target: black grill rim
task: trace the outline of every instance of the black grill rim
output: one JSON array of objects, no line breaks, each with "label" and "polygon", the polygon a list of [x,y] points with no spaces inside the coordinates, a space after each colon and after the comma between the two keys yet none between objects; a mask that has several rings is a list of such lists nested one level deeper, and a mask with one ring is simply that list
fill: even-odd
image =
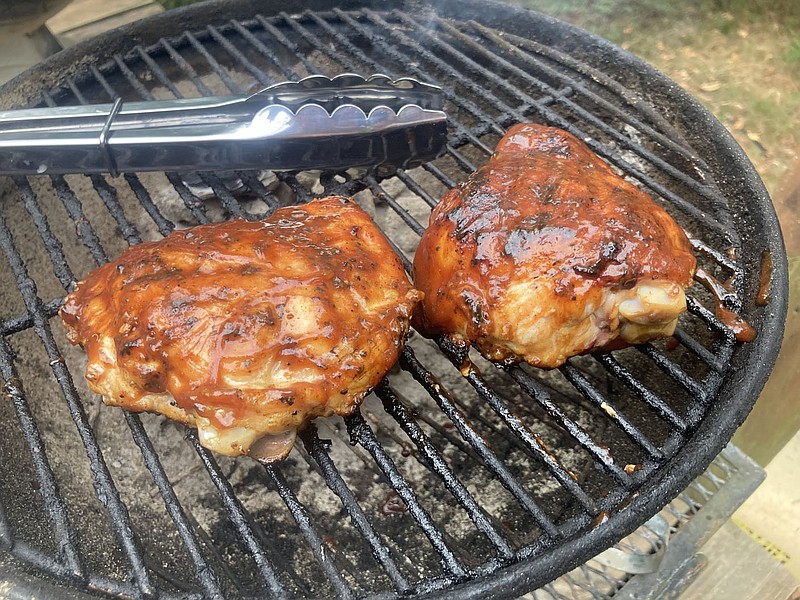
[{"label": "black grill rim", "polygon": [[[590,48],[597,58],[593,66],[605,71],[609,64],[617,72],[636,77],[649,96],[676,108],[671,116],[686,130],[696,128],[707,133],[703,141],[709,145],[705,155],[718,159],[711,171],[723,171],[732,195],[750,199],[749,225],[760,232],[760,239],[773,258],[772,301],[765,309],[745,311],[743,316],[757,326],[758,339],[735,350],[729,376],[724,380],[714,405],[709,408],[698,429],[660,471],[663,476],[642,487],[626,507],[611,516],[605,526],[568,540],[530,560],[525,560],[496,572],[430,595],[439,598],[485,597],[487,593],[520,594],[541,585],[581,563],[630,532],[657,511],[703,471],[746,418],[771,371],[780,349],[788,303],[788,263],[779,224],[767,191],[745,153],[715,117],[675,83],[638,58],[592,34],[552,18],[506,4],[475,0],[442,0],[436,3],[438,15],[463,20],[474,19],[482,24],[524,36],[531,23],[537,27],[537,35],[551,35],[552,45],[562,49],[577,45]],[[320,0],[284,2],[279,7],[254,0],[213,0],[154,16],[75,46],[48,59],[0,88],[0,107],[22,106],[38,98],[42,90],[51,88],[95,60],[94,56],[121,53],[138,44],[148,45],[176,31],[191,29],[189,23],[226,21],[285,11],[290,14],[307,10],[330,10],[330,4]],[[376,10],[399,9],[411,12],[426,9],[416,1],[398,3],[376,0],[361,2],[346,0],[337,4],[342,11],[368,6]],[[757,289],[758,281],[746,281],[747,290]],[[755,265],[760,257],[742,257]],[[749,270],[757,274],[757,266]]]}]

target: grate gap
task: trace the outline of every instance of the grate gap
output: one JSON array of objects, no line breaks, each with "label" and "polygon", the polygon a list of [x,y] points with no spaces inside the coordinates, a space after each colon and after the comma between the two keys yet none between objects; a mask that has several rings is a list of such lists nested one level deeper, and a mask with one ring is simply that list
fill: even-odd
[{"label": "grate gap", "polygon": [[453,473],[446,464],[441,455],[399,400],[389,385],[385,381],[377,388],[376,393],[381,399],[387,412],[395,419],[409,438],[414,442],[422,456],[428,463],[433,471],[444,483],[453,496],[464,509],[476,526],[489,540],[502,559],[510,559],[513,555],[513,551],[506,540],[497,530],[487,514],[478,504],[463,484]]},{"label": "grate gap", "polygon": [[195,449],[218,492],[218,496],[227,512],[230,519],[247,550],[256,563],[260,575],[272,597],[279,598],[287,598],[288,594],[279,580],[272,564],[267,556],[263,546],[256,533],[252,518],[240,503],[230,483],[209,451],[201,446],[195,431],[189,430],[187,437]]},{"label": "grate gap", "polygon": [[439,556],[441,563],[448,574],[456,579],[464,579],[469,573],[445,542],[441,531],[436,527],[427,511],[421,506],[409,484],[398,471],[396,466],[387,454],[373,432],[366,423],[360,413],[356,412],[345,420],[350,436],[368,451],[391,485],[403,501]]},{"label": "grate gap", "polygon": [[37,293],[35,284],[28,274],[4,221],[0,218],[0,244],[17,279],[17,284],[27,308],[33,319],[33,327],[44,346],[48,356],[52,370],[67,402],[72,419],[78,430],[93,472],[97,496],[107,511],[114,531],[121,543],[132,569],[132,574],[143,597],[154,598],[157,594],[145,567],[140,545],[132,528],[127,509],[121,499],[112,479],[72,380],[71,375],[57,347],[51,330],[42,309],[42,303]]},{"label": "grate gap", "polygon": [[[556,527],[545,513],[527,493],[505,466],[489,448],[485,442],[459,410],[455,406],[446,389],[439,384],[434,377],[416,358],[411,348],[406,347],[401,354],[400,363],[426,390],[439,407],[447,416],[464,439],[480,457],[480,458],[548,535],[554,537],[558,535]],[[558,465],[556,470],[560,472],[557,478],[576,492],[575,496],[587,510],[593,509],[593,504],[586,494],[565,481],[572,478],[567,470]],[[535,455],[542,457],[542,445],[535,441],[531,445]],[[551,458],[550,464],[554,466],[558,462]],[[519,427],[515,433],[520,432]]]}]

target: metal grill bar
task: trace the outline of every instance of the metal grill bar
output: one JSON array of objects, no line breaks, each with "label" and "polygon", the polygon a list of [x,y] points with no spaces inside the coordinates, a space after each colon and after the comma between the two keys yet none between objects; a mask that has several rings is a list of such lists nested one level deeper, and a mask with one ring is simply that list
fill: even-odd
[{"label": "metal grill bar", "polygon": [[664,457],[662,452],[636,427],[595,389],[589,381],[573,364],[568,362],[560,370],[570,382],[577,389],[593,404],[599,408],[632,440],[647,452],[651,459],[661,461]]},{"label": "metal grill bar", "polygon": [[252,518],[240,503],[231,485],[208,450],[201,446],[195,432],[191,431],[186,436],[194,446],[196,451],[218,492],[218,496],[227,512],[230,519],[252,558],[255,562],[259,573],[271,596],[277,598],[287,598],[289,594],[280,581],[257,535],[253,525]]},{"label": "metal grill bar", "polygon": [[[521,420],[508,409],[496,393],[484,380],[475,366],[470,363],[467,367],[466,378],[482,399],[490,406],[517,438],[523,442],[525,448],[545,466],[550,474],[581,504],[588,514],[595,515],[600,511],[592,500],[584,491],[572,475],[545,446],[538,435],[531,433]],[[445,347],[441,346],[444,353],[449,356],[457,368],[462,361]]]},{"label": "metal grill bar", "polygon": [[[72,577],[82,581],[85,577],[85,569],[82,563],[79,542],[75,531],[69,519],[66,506],[59,492],[55,477],[49,462],[41,434],[28,404],[20,379],[13,362],[13,351],[4,337],[0,337],[0,370],[5,382],[3,392],[6,399],[11,400],[23,435],[28,446],[44,504],[56,535],[58,555],[64,559]],[[0,539],[6,540],[9,545],[13,545],[13,539],[4,518],[0,514],[0,521],[5,529],[0,531]]]},{"label": "metal grill bar", "polygon": [[[744,275],[744,270],[742,266],[733,259],[727,256],[718,250],[710,246],[702,240],[690,237],[690,241],[694,249],[708,256],[721,265],[733,272],[735,278],[741,279]],[[742,289],[740,285],[733,286],[738,290]]]},{"label": "metal grill bar", "polygon": [[[204,204],[193,195],[179,176],[169,172],[166,176],[177,192],[184,203],[191,211],[196,220],[202,224],[209,223]],[[126,79],[144,100],[154,100],[153,96],[144,86],[119,55],[115,55],[114,59]],[[224,194],[226,198],[220,198],[228,209],[238,216],[243,216],[242,212],[226,191],[220,186],[217,191]],[[174,85],[170,88],[177,97],[183,97]],[[200,180],[206,183],[202,176]],[[195,174],[189,172],[190,176]],[[166,77],[162,72],[162,76]]]},{"label": "metal grill bar", "polygon": [[309,74],[322,74],[320,68],[306,57],[305,53],[299,50],[299,46],[287,38],[285,34],[272,23],[268,21],[261,15],[256,15],[256,20],[267,33],[292,53],[294,57],[299,59]]},{"label": "metal grill bar", "polygon": [[343,480],[325,447],[325,443],[318,438],[316,426],[312,424],[300,434],[305,447],[320,469],[324,479],[329,488],[339,497],[352,522],[370,546],[372,553],[399,592],[404,593],[410,589],[410,584],[397,567],[391,555],[389,548],[385,545],[361,508],[353,493]]},{"label": "metal grill bar", "polygon": [[154,598],[157,594],[144,565],[141,548],[132,528],[127,510],[119,495],[82,406],[70,374],[59,352],[48,323],[41,310],[42,302],[38,296],[35,284],[29,275],[15,246],[3,219],[0,219],[0,244],[17,279],[17,284],[28,312],[32,315],[34,330],[42,342],[49,358],[51,367],[69,407],[70,413],[79,433],[92,468],[97,496],[107,511],[113,528],[132,567],[132,574],[143,597]]},{"label": "metal grill bar", "polygon": [[[549,536],[558,537],[557,529],[548,516],[526,492],[505,466],[489,448],[486,443],[472,427],[469,422],[455,406],[448,392],[416,358],[412,350],[406,346],[400,356],[401,365],[418,381],[447,416],[461,435],[470,445],[499,480],[514,496],[539,525]],[[578,493],[577,498],[586,500],[590,507],[592,502]],[[569,478],[568,472],[558,465],[559,469]],[[534,451],[535,457],[541,454]],[[536,443],[532,447],[540,447]]]},{"label": "metal grill bar", "polygon": [[402,219],[405,224],[419,236],[423,234],[425,228],[406,210],[389,194],[384,190],[373,176],[368,176],[366,180],[370,188],[379,200],[384,202],[391,207],[394,212]]},{"label": "metal grill bar", "polygon": [[[352,71],[357,71],[358,67],[346,56],[333,51],[327,46],[320,43],[318,39],[301,26],[293,19],[284,13],[281,13],[282,17],[311,44]],[[335,37],[353,53],[364,61],[372,64],[374,69],[392,74],[366,55],[324,21],[312,13],[308,13],[323,29]],[[474,169],[473,165],[458,154],[449,144],[448,151],[465,170],[470,171]],[[298,74],[284,65],[279,65],[280,69],[292,78],[299,78]],[[266,48],[250,33],[248,39],[252,43],[257,43],[256,48],[263,53]],[[491,150],[473,136],[468,136],[473,138],[476,145],[485,149],[487,154],[491,154]],[[263,26],[276,29],[262,18],[258,20]],[[467,131],[460,123],[454,122],[456,129],[462,132]],[[308,69],[313,73],[319,73],[317,67]],[[383,195],[389,202],[394,201],[387,195]],[[271,57],[272,62],[278,62],[276,58]],[[237,30],[241,29],[247,31],[238,25]],[[249,68],[256,68],[251,64]],[[308,62],[304,59],[304,65]]]},{"label": "metal grill bar", "polygon": [[666,133],[659,139],[663,144],[665,140],[676,140],[683,143],[672,148],[677,152],[683,154],[703,173],[710,173],[710,168],[708,163],[695,153],[691,148],[684,135],[679,131],[661,114],[639,96],[606,73],[578,60],[567,54],[533,40],[507,32],[507,39],[528,51],[550,59],[585,77],[587,81],[595,81],[610,91],[625,104],[631,107],[638,113],[645,116],[649,121],[657,126],[657,130]]},{"label": "metal grill bar", "polygon": [[139,58],[146,64],[150,71],[158,80],[164,86],[177,98],[182,98],[183,96],[171,79],[164,72],[145,50],[140,46],[135,46],[134,51]]},{"label": "metal grill bar", "polygon": [[194,69],[174,47],[168,40],[162,38],[160,41],[161,46],[165,49],[171,59],[194,85],[202,96],[212,96],[213,94],[209,88],[205,85]]},{"label": "metal grill bar", "polygon": [[265,73],[252,64],[231,42],[214,27],[210,25],[207,28],[212,38],[234,58],[237,62],[243,66],[264,86],[268,86],[276,82],[265,75]]},{"label": "metal grill bar", "polygon": [[72,92],[81,104],[85,104],[87,103],[85,99],[81,93],[78,89],[72,77],[68,77],[67,82],[68,86]]},{"label": "metal grill bar", "polygon": [[149,100],[154,100],[153,96],[139,80],[136,76],[130,69],[124,59],[118,54],[113,54],[113,60],[117,67],[124,76],[126,80],[140,96],[142,99]]},{"label": "metal grill bar", "polygon": [[186,31],[183,37],[188,40],[192,47],[207,61],[209,66],[215,74],[219,76],[222,81],[232,94],[241,94],[243,90],[235,83],[217,61],[206,49],[197,37],[190,32]]},{"label": "metal grill bar", "polygon": [[460,579],[466,577],[468,572],[445,542],[442,533],[435,524],[426,510],[421,506],[409,484],[405,480],[399,472],[395,464],[387,454],[373,432],[366,423],[359,412],[345,419],[348,431],[352,439],[356,441],[369,452],[391,485],[403,501],[423,532],[439,555],[442,565],[450,576]]},{"label": "metal grill bar", "polygon": [[283,75],[290,80],[296,79],[297,77],[293,70],[284,64],[272,51],[253,35],[250,31],[234,20],[229,23],[237,33],[257,51],[259,55],[267,59],[272,63],[277,66]]},{"label": "metal grill bar", "polygon": [[611,475],[627,488],[631,487],[633,483],[627,473],[615,463],[608,451],[594,442],[588,434],[553,403],[549,394],[539,382],[520,367],[515,366],[507,369],[507,371],[526,393],[539,404],[566,429],[573,438]]},{"label": "metal grill bar", "polygon": [[110,86],[105,78],[95,65],[91,65],[90,70],[95,80],[100,84],[104,91],[112,102],[116,100],[119,97],[115,90]]},{"label": "metal grill bar", "polygon": [[453,432],[451,428],[445,426],[437,421],[434,415],[429,415],[422,412],[415,415],[415,417],[419,422],[424,423],[444,439],[477,462],[482,462],[482,458],[468,443],[464,441],[462,437]]},{"label": "metal grill bar", "polygon": [[201,552],[197,538],[169,481],[156,451],[144,428],[138,415],[128,412],[124,412],[124,417],[131,431],[134,441],[141,451],[145,465],[150,473],[164,501],[165,506],[194,565],[196,579],[202,586],[208,598],[215,599],[220,599],[224,597],[215,573]]},{"label": "metal grill bar", "polygon": [[727,368],[713,353],[708,350],[699,342],[692,337],[682,327],[678,326],[673,333],[673,337],[696,356],[699,358],[715,371],[720,373],[725,372]]},{"label": "metal grill bar", "polygon": [[452,157],[456,162],[465,172],[470,173],[476,170],[476,165],[469,161],[464,157],[454,148],[452,144],[449,144],[446,146],[448,155]]},{"label": "metal grill bar", "polygon": [[52,176],[51,180],[56,191],[69,216],[76,224],[76,230],[81,241],[88,249],[97,266],[108,262],[108,258],[93,227],[84,214],[81,203],[72,191],[66,181],[62,176]]},{"label": "metal grill bar", "polygon": [[310,517],[306,509],[299,501],[288,485],[279,467],[272,465],[265,465],[264,470],[275,487],[298,526],[311,551],[339,598],[353,598],[351,590],[338,571],[332,559],[325,554],[325,545],[312,526]]},{"label": "metal grill bar", "polygon": [[117,189],[109,185],[103,176],[95,174],[90,177],[94,188],[106,206],[109,212],[116,222],[120,230],[128,245],[138,244],[142,241],[137,230],[131,224],[126,217],[117,197]]},{"label": "metal grill bar", "polygon": [[383,401],[383,405],[387,412],[392,415],[407,435],[415,444],[432,469],[465,510],[478,529],[487,537],[501,557],[505,559],[511,558],[514,554],[513,550],[492,524],[488,516],[481,508],[466,488],[447,466],[444,459],[398,399],[391,387],[385,381],[376,389],[376,393]]},{"label": "metal grill bar", "polygon": [[139,202],[156,225],[159,232],[162,236],[166,236],[174,230],[174,224],[165,218],[153,201],[149,193],[138,178],[134,175],[128,174],[124,174],[123,176]]},{"label": "metal grill bar", "polygon": [[[732,348],[735,341],[735,336],[732,330],[728,327],[710,311],[697,300],[691,296],[687,296],[687,310],[702,319],[707,325],[718,333],[724,336],[726,344],[726,348]],[[728,357],[724,350],[718,350],[718,359],[724,363]]]},{"label": "metal grill bar", "polygon": [[[246,219],[261,218],[251,215],[243,210],[236,198],[232,196],[218,177],[211,173],[201,173],[199,178],[211,187],[217,197],[232,216]],[[234,93],[240,89],[227,75],[217,61],[211,62],[211,56],[197,39],[187,34],[193,46],[200,51],[209,62],[212,69]],[[250,174],[236,173],[242,178],[247,178],[253,185],[249,188],[266,201],[271,208],[275,207],[276,203],[269,193],[259,181]],[[178,56],[186,71],[201,93],[209,89],[197,79],[193,70],[174,48],[169,46],[170,56]],[[246,38],[252,43],[260,44],[256,38],[236,22],[232,21],[233,27],[247,33]],[[151,58],[148,64],[152,63],[151,69],[162,79],[168,81],[167,77],[156,63]],[[258,78],[264,85],[275,83],[259,70]],[[168,87],[177,98],[184,97],[171,82]],[[219,31],[213,30],[212,37],[218,41],[225,38]],[[258,70],[254,65],[245,59],[247,64],[241,63],[250,70]],[[269,58],[283,70],[287,69],[274,57]],[[236,50],[231,56],[237,59],[244,56]],[[269,54],[264,46],[260,45],[260,52]],[[188,191],[182,197],[186,203],[188,197]],[[229,49],[236,49],[228,41]],[[146,52],[139,48],[139,52],[146,56]],[[196,200],[192,200],[191,204],[196,205]],[[162,47],[167,42],[161,40]],[[200,223],[206,221],[198,219]]]},{"label": "metal grill bar", "polygon": [[265,218],[275,210],[278,206],[278,202],[274,196],[252,172],[242,172],[237,173],[248,188],[253,192],[258,195],[260,199],[264,201],[268,207],[267,211],[262,215],[258,215],[258,218]]},{"label": "metal grill bar", "polygon": [[[33,321],[30,315],[26,313],[19,315],[13,316],[3,321],[0,331],[0,335],[5,336],[20,332],[33,326]],[[63,301],[61,297],[47,302],[42,305],[42,312],[48,319],[56,315]]]},{"label": "metal grill bar", "polygon": [[1,503],[0,505],[0,549],[7,551],[11,551],[14,547],[14,537],[8,520],[5,514],[5,511]]},{"label": "metal grill bar", "polygon": [[653,360],[654,363],[689,392],[694,398],[700,402],[705,402],[708,393],[706,389],[690,376],[678,365],[673,362],[656,349],[653,345],[648,343],[641,346],[636,347],[639,351]]},{"label": "metal grill bar", "polygon": [[429,163],[423,166],[423,168],[433,175],[441,182],[449,188],[453,188],[457,185],[456,181],[446,175],[442,170],[432,163]]},{"label": "metal grill bar", "polygon": [[62,244],[52,233],[46,216],[38,202],[27,178],[14,176],[13,180],[19,190],[26,208],[41,238],[53,266],[53,272],[65,290],[70,290],[75,280],[74,276],[64,254]]},{"label": "metal grill bar", "polygon": [[687,427],[685,420],[678,415],[671,407],[658,396],[641,383],[623,366],[610,354],[602,354],[596,356],[597,360],[611,373],[623,382],[628,388],[632,390],[651,408],[664,420],[668,422],[671,426],[682,432],[686,431]]},{"label": "metal grill bar", "polygon": [[229,191],[219,177],[210,172],[198,173],[202,181],[210,187],[228,213],[235,218],[252,219],[252,216],[245,212],[237,200]]},{"label": "metal grill bar", "polygon": [[[53,563],[41,554],[38,549],[22,541],[16,540],[14,546],[13,552],[15,556],[24,562],[30,564],[34,569],[60,579],[68,578],[69,574],[61,565]],[[127,582],[112,580],[102,576],[90,574],[86,580],[85,587],[87,591],[121,599],[132,599],[141,597],[141,592]],[[159,600],[202,600],[198,594],[188,594],[184,593],[176,594],[161,591],[158,596]]]},{"label": "metal grill bar", "polygon": [[[179,176],[173,173],[166,173],[165,175],[185,205],[190,211],[195,220],[200,224],[206,224],[210,222],[206,209],[205,204],[193,195],[184,182]],[[194,175],[194,173],[189,173],[189,175]]]},{"label": "metal grill bar", "polygon": [[398,170],[395,176],[402,181],[407,188],[413,192],[416,196],[420,198],[431,208],[435,207],[438,201],[434,198],[420,185],[404,171]]}]

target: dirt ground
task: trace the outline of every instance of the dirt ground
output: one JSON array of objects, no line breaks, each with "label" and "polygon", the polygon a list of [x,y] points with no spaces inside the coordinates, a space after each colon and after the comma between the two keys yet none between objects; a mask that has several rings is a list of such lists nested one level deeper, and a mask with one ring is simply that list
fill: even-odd
[{"label": "dirt ground", "polygon": [[772,195],[778,194],[800,166],[800,2],[773,2],[766,6],[757,0],[701,0],[696,2],[652,0],[516,0],[516,3],[572,23],[606,38],[644,59],[673,79],[707,106],[733,134],[753,162]]}]

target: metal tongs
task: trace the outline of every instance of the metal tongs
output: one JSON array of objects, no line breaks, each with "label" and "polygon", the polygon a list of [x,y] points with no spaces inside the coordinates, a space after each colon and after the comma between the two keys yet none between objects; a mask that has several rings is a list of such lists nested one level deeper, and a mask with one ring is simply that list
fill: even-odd
[{"label": "metal tongs", "polygon": [[333,77],[313,76],[297,81],[277,84],[250,95],[139,102],[117,101],[111,104],[29,109],[0,112],[0,174],[48,174],[153,171],[258,169],[279,170],[335,169],[363,166],[413,167],[436,157],[444,147],[447,133],[441,89],[409,78],[393,80],[382,74],[365,78],[352,73]]}]

